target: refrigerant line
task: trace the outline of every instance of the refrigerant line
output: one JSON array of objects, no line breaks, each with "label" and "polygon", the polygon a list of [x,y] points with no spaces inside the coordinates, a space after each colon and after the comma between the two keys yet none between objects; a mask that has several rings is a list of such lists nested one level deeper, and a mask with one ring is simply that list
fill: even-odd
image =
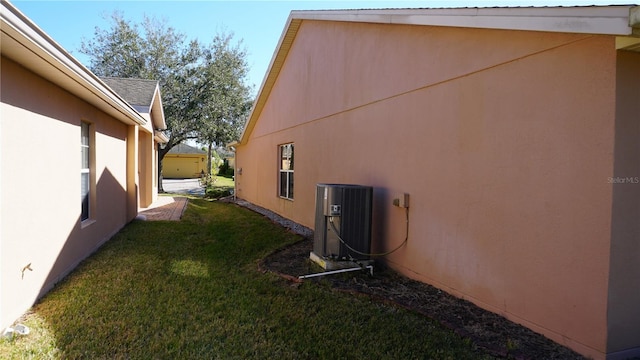
[{"label": "refrigerant line", "polygon": [[300,279],[323,276],[328,275],[347,272],[356,271],[365,269],[369,269],[370,270],[370,274],[373,275],[373,265],[366,265],[368,266],[342,269],[311,274],[307,275],[303,275],[298,277]]},{"label": "refrigerant line", "polygon": [[389,251],[382,253],[367,253],[361,252],[355,249],[349,245],[343,240],[335,226],[333,220],[333,216],[329,216],[329,221],[334,232],[339,241],[344,245],[350,250],[360,255],[367,256],[379,257],[386,256],[398,250],[402,247],[408,242],[409,224],[409,207],[405,208],[406,212],[406,235],[404,241],[399,245],[395,248]]}]

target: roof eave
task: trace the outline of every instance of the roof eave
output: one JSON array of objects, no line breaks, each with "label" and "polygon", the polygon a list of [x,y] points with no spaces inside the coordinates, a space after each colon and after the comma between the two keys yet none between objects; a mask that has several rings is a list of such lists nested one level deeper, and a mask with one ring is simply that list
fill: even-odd
[{"label": "roof eave", "polygon": [[169,142],[169,139],[166,134],[162,131],[154,130],[154,138],[156,142],[160,143],[165,144]]},{"label": "roof eave", "polygon": [[114,92],[103,82],[16,8],[8,2],[3,0],[0,6],[0,26],[2,38],[2,44],[1,49],[2,55],[12,59],[31,71],[50,81],[109,114],[118,120],[129,125],[143,125],[147,122],[135,109]]},{"label": "roof eave", "polygon": [[619,6],[591,6],[579,7],[473,8],[419,9],[391,9],[292,11],[288,18],[261,86],[239,141],[234,146],[242,146],[246,143],[269,96],[303,20],[339,21],[354,22],[456,27],[576,33],[587,33],[620,36],[638,36],[640,20],[640,7],[633,5],[621,5]]},{"label": "roof eave", "polygon": [[231,142],[226,144],[225,147],[227,149],[232,150],[230,151],[235,151],[235,148],[238,146],[239,142],[237,141],[233,141]]},{"label": "roof eave", "polygon": [[294,12],[291,12],[288,18],[271,60],[267,71],[263,80],[247,121],[245,124],[241,137],[237,145],[245,144],[249,135],[253,129],[256,121],[264,106],[268,98],[272,88],[279,74],[283,64],[286,58],[297,33],[299,27],[302,20],[293,18]]},{"label": "roof eave", "polygon": [[515,7],[418,9],[389,9],[302,11],[295,11],[291,13],[296,19],[309,20],[341,21],[375,23],[475,28],[536,31],[597,34],[627,36],[633,33],[631,21],[634,5],[622,5],[618,6],[546,7]]},{"label": "roof eave", "polygon": [[166,130],[167,128],[166,121],[163,108],[159,83],[157,83],[156,86],[153,97],[150,107],[151,111],[160,115],[152,117],[153,125],[155,129],[160,130]]}]

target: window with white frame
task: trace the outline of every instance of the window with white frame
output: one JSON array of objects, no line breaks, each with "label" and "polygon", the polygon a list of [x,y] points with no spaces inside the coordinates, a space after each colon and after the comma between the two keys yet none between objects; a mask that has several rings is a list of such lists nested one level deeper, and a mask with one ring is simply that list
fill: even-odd
[{"label": "window with white frame", "polygon": [[294,146],[293,142],[288,144],[279,145],[279,196],[284,198],[293,200],[294,196]]},{"label": "window with white frame", "polygon": [[81,122],[81,165],[80,169],[81,183],[81,221],[89,219],[90,215],[91,180],[91,174],[90,170],[91,160],[91,147],[90,124],[85,122]]}]

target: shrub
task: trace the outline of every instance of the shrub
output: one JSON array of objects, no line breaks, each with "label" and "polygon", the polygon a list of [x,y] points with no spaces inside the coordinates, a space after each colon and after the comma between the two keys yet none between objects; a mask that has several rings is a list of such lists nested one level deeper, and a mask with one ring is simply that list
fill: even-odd
[{"label": "shrub", "polygon": [[215,199],[231,195],[232,193],[232,189],[226,188],[208,188],[206,191],[205,196],[208,198],[213,198]]},{"label": "shrub", "polygon": [[230,166],[228,160],[224,158],[223,164],[219,166],[218,173],[219,175],[229,177],[234,176],[234,168]]}]

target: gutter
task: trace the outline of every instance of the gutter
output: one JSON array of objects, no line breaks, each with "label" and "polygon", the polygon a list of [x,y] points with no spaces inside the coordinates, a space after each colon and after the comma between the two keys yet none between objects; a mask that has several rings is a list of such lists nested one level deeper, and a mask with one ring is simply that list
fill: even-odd
[{"label": "gutter", "polygon": [[297,19],[353,22],[453,27],[535,31],[615,35],[632,35],[630,20],[634,5],[611,5],[609,6],[531,7],[497,7],[475,8],[430,8],[408,9],[383,9],[296,11],[291,12]]},{"label": "gutter", "polygon": [[160,129],[155,129],[153,133],[154,137],[154,139],[158,142],[162,144],[164,144],[168,143],[169,139],[164,132]]},{"label": "gutter", "polygon": [[147,121],[129,104],[111,89],[100,79],[83,65],[8,1],[2,0],[0,10],[0,27],[2,34],[2,55],[12,59],[31,71],[46,79],[95,106],[124,123],[130,125],[145,125]]}]

